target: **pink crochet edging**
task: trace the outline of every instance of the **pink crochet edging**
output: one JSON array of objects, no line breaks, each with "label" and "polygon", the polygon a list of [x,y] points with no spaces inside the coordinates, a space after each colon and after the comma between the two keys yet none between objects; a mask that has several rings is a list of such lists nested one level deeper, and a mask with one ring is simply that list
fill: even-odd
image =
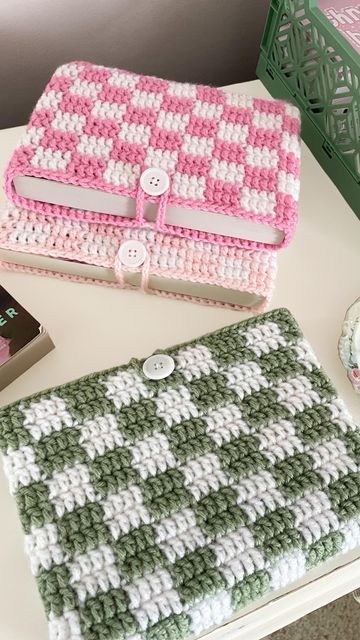
[{"label": "pink crochet edging", "polygon": [[[225,92],[221,89],[172,82],[80,62],[62,65],[54,74],[32,113],[28,127],[6,170],[5,189],[10,200],[20,207],[34,210],[41,214],[126,227],[139,226],[138,220],[74,209],[26,199],[16,194],[13,181],[16,176],[33,176],[105,191],[135,199],[140,175],[144,168],[152,166],[163,168],[170,176],[169,205],[242,217],[263,224],[270,224],[286,234],[281,245],[270,245],[160,224],[159,228],[168,233],[225,245],[275,249],[288,245],[296,227],[300,175],[299,110],[281,101],[265,100]],[[147,197],[150,202],[157,202],[157,198]]]},{"label": "pink crochet edging", "polygon": [[[65,274],[51,270],[28,267],[0,260],[0,267],[11,272],[18,272],[45,277],[54,277],[58,279],[84,284],[92,284],[110,287],[120,289],[130,289],[139,292],[139,288],[128,285],[120,285],[119,283],[73,275]],[[214,301],[203,298],[152,289],[146,291],[151,294],[167,298],[209,306],[217,307],[240,311],[247,311],[256,314],[261,313],[267,310],[271,301],[265,298],[260,304],[255,307],[247,307]]]}]

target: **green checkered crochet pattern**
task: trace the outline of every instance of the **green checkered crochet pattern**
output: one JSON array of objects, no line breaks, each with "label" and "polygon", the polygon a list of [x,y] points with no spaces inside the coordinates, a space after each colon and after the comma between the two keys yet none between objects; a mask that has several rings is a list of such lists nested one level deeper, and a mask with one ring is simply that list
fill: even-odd
[{"label": "green checkered crochet pattern", "polygon": [[50,640],[181,640],[223,623],[235,612],[270,591],[276,591],[303,576],[310,568],[360,544],[360,433],[288,310],[281,309],[247,320],[166,351],[175,361],[175,370],[161,381],[148,380],[142,370],[143,361],[131,360],[127,365],[98,373],[36,395],[0,410],[0,443],[11,491],[15,497],[26,538],[26,547],[49,622]]}]

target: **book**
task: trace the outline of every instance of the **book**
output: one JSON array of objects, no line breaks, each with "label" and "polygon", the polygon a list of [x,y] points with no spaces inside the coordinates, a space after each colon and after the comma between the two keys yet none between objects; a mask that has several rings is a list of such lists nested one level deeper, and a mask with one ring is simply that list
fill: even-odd
[{"label": "book", "polygon": [[[196,298],[200,301],[205,300],[227,305],[252,309],[257,308],[263,308],[267,299],[265,293],[260,294],[242,290],[233,289],[205,283],[180,280],[150,274],[148,286],[153,293],[158,292],[171,295],[178,295],[190,298]],[[113,269],[98,265],[93,265],[72,260],[12,251],[0,248],[0,259],[3,266],[16,264],[19,268],[39,270],[45,275],[59,274],[69,278],[83,279],[101,284],[116,284],[117,280]],[[141,284],[141,273],[124,272],[124,288],[139,288]]]},{"label": "book", "polygon": [[182,84],[80,61],[63,64],[56,70],[34,108],[27,127],[5,170],[5,191],[10,202],[19,208],[62,219],[111,225],[126,228],[152,226],[171,235],[238,247],[257,249],[278,249],[290,243],[296,228],[300,185],[300,117],[298,108],[283,101],[263,99],[229,92],[219,88]]},{"label": "book", "polygon": [[353,0],[319,0],[319,7],[334,26],[350,43],[355,50],[360,53],[360,3]]},{"label": "book", "polygon": [[55,347],[45,328],[8,292],[0,285],[0,389],[4,388]]},{"label": "book", "polygon": [[[124,228],[115,226],[56,218],[23,209],[9,209],[1,213],[0,240],[0,261],[3,268],[90,282],[123,288],[139,288],[150,293],[195,299],[199,302],[225,304],[238,307],[265,309],[271,297],[276,274],[277,260],[276,251],[247,249],[240,247],[228,247],[202,241],[176,237],[148,228]],[[141,257],[140,261],[132,261],[133,250]]]},{"label": "book", "polygon": [[[14,187],[17,195],[31,201],[38,201],[61,206],[131,219],[135,218],[136,208],[136,201],[132,198],[111,193],[101,190],[63,183],[48,179],[28,176],[16,176],[14,180]],[[166,210],[164,221],[166,225],[249,241],[273,246],[282,244],[285,235],[283,230],[276,228],[270,224],[260,223],[244,218],[222,215],[224,214],[169,205]],[[149,201],[144,204],[144,219],[148,222],[155,222],[158,205]]]}]

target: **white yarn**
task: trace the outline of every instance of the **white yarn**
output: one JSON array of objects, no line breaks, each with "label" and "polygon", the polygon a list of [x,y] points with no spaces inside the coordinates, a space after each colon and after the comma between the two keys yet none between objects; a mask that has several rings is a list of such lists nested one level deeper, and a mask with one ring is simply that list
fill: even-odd
[{"label": "white yarn", "polygon": [[62,549],[58,542],[58,531],[55,524],[45,524],[42,528],[31,527],[31,533],[25,536],[25,549],[30,559],[31,570],[34,575],[38,575],[40,567],[49,570],[52,566],[64,563],[66,559]]},{"label": "white yarn", "polygon": [[310,372],[315,368],[319,368],[320,364],[315,354],[311,348],[309,344],[305,339],[301,337],[291,348],[295,352],[297,361],[307,368]]},{"label": "white yarn", "polygon": [[281,132],[283,129],[283,118],[281,114],[277,114],[261,112],[255,109],[253,113],[253,117],[252,119],[253,125],[257,128]]},{"label": "white yarn", "polygon": [[190,175],[179,172],[175,172],[172,179],[172,190],[175,196],[190,200],[205,201],[206,178],[203,176]]},{"label": "white yarn", "polygon": [[8,450],[8,452],[3,458],[4,471],[9,483],[10,492],[13,496],[19,487],[20,486],[27,486],[34,482],[38,482],[41,478],[41,474],[39,466],[36,463],[36,458],[34,449],[30,446],[23,446],[16,450]]},{"label": "white yarn", "polygon": [[234,143],[238,144],[245,145],[247,142],[249,131],[248,125],[235,124],[231,122],[227,122],[223,120],[220,120],[219,125],[217,136],[220,140],[230,143]]},{"label": "white yarn", "polygon": [[332,421],[340,427],[342,432],[345,433],[349,430],[354,432],[357,428],[356,424],[353,418],[350,414],[345,404],[341,398],[333,398],[332,400],[324,403],[324,405],[330,412]]},{"label": "white yarn", "polygon": [[202,496],[206,495],[214,491],[218,491],[220,487],[229,485],[230,481],[226,474],[222,470],[220,461],[217,455],[213,453],[209,453],[197,457],[186,464],[181,466],[180,470],[183,474],[185,478],[184,484],[189,492],[192,494],[196,501],[200,500]]},{"label": "white yarn", "polygon": [[146,156],[144,164],[148,167],[154,167],[159,168],[171,175],[174,173],[178,160],[178,152],[175,150],[171,151],[167,149],[165,150],[148,146]]},{"label": "white yarn", "polygon": [[139,527],[142,523],[149,524],[151,520],[149,513],[143,503],[143,496],[139,486],[133,485],[125,489],[121,490],[117,493],[109,495],[106,500],[101,501],[101,506],[104,512],[104,522],[108,527],[113,538],[117,540],[121,535],[126,534],[132,529]]},{"label": "white yarn", "polygon": [[246,152],[245,161],[247,165],[254,167],[264,168],[277,170],[278,166],[279,158],[278,151],[275,149],[270,149],[267,147],[255,147],[251,145],[246,145]]},{"label": "white yarn", "polygon": [[131,104],[136,107],[142,109],[153,109],[157,111],[160,109],[161,104],[163,100],[163,94],[147,91],[142,91],[135,89],[132,94],[131,100]]},{"label": "white yarn", "polygon": [[124,406],[129,406],[132,401],[139,402],[141,398],[149,399],[152,395],[152,392],[147,388],[142,379],[135,371],[128,369],[109,376],[103,383],[106,389],[106,397],[113,401],[117,409],[120,409]]},{"label": "white yarn", "polygon": [[84,126],[86,125],[86,116],[75,113],[64,112],[60,110],[58,110],[55,115],[55,117],[51,124],[52,128],[64,132],[82,134]]},{"label": "white yarn", "polygon": [[295,526],[302,534],[307,544],[310,545],[319,540],[322,536],[327,535],[332,531],[336,531],[339,527],[339,523],[337,515],[333,512],[329,498],[323,491],[306,491],[304,496],[298,499],[294,504],[290,506],[290,510],[295,514]]},{"label": "white yarn", "polygon": [[45,148],[41,146],[38,146],[35,151],[34,155],[32,157],[30,162],[32,166],[36,168],[40,168],[45,170],[58,171],[64,171],[71,160],[71,151],[64,151],[63,153],[59,150],[54,151],[50,148]]},{"label": "white yarn", "polygon": [[163,617],[181,613],[183,608],[180,598],[177,592],[174,588],[172,579],[169,573],[166,569],[160,568],[151,573],[147,573],[142,577],[133,579],[131,584],[125,585],[123,587],[129,598],[129,609],[136,619],[141,629],[145,630],[150,624],[155,624]]},{"label": "white yarn", "polygon": [[56,512],[59,517],[63,516],[65,512],[71,512],[78,506],[85,506],[86,503],[98,501],[100,497],[91,483],[90,478],[89,469],[87,465],[78,463],[72,467],[66,467],[63,471],[54,473],[51,479],[44,480],[44,484],[48,487],[50,502],[54,505]]},{"label": "white yarn", "polygon": [[261,357],[262,354],[269,354],[271,350],[276,350],[280,347],[286,347],[286,342],[284,338],[280,333],[280,329],[276,323],[272,322],[264,322],[263,324],[248,329],[244,332],[240,330],[240,335],[244,335],[246,342],[246,346],[255,353],[256,356]]},{"label": "white yarn", "polygon": [[97,158],[108,158],[113,145],[113,140],[110,138],[106,138],[103,136],[98,137],[96,136],[90,136],[83,133],[80,140],[76,148],[79,153],[90,156],[93,156]]},{"label": "white yarn", "polygon": [[164,472],[168,469],[178,466],[170,447],[168,439],[164,433],[160,432],[155,432],[142,440],[138,440],[135,445],[129,447],[132,454],[132,467],[137,470],[142,479],[145,480],[150,476],[155,476],[156,474]]},{"label": "white yarn", "polygon": [[197,87],[193,84],[187,83],[173,82],[169,82],[167,90],[167,93],[170,95],[182,98],[196,99],[197,95]]},{"label": "white yarn", "polygon": [[50,611],[48,624],[49,632],[49,640],[84,640],[81,630],[79,616],[77,611],[65,611],[63,615],[59,617],[56,616]]},{"label": "white yarn", "polygon": [[111,74],[107,81],[109,85],[114,87],[128,89],[131,91],[133,91],[138,83],[139,77],[135,75],[129,73],[125,73],[120,70],[112,69]]},{"label": "white yarn", "polygon": [[104,181],[115,186],[129,188],[135,187],[138,181],[141,172],[141,168],[139,164],[128,163],[123,161],[117,161],[110,159],[104,172],[103,177]]},{"label": "white yarn", "polygon": [[198,417],[199,413],[197,408],[191,399],[191,395],[188,389],[185,386],[181,385],[176,389],[169,388],[165,391],[160,391],[154,399],[157,408],[156,415],[164,420],[168,427],[170,427],[174,424],[180,424],[183,420],[188,420],[193,417]]},{"label": "white yarn", "polygon": [[77,555],[73,561],[67,564],[70,574],[70,583],[76,592],[80,603],[84,603],[88,597],[94,597],[100,591],[104,593],[108,591],[112,588],[119,588],[121,583],[120,576],[116,566],[116,561],[111,547],[104,544],[84,554]]},{"label": "white yarn", "polygon": [[193,135],[186,133],[183,137],[182,149],[183,153],[188,154],[196,155],[210,158],[213,156],[214,142],[212,138]]},{"label": "white yarn", "polygon": [[95,419],[86,419],[83,424],[77,426],[81,434],[79,440],[80,445],[86,452],[90,459],[94,460],[97,455],[104,455],[106,450],[113,450],[124,445],[125,440],[122,434],[117,420],[115,416],[111,414],[107,414],[104,416],[99,416]]},{"label": "white yarn", "polygon": [[102,91],[103,87],[101,83],[89,82],[84,79],[76,78],[73,83],[69,89],[69,93],[76,96],[87,98],[94,100],[98,99],[98,94]]},{"label": "white yarn", "polygon": [[190,118],[189,114],[182,114],[163,110],[161,108],[158,114],[156,126],[162,129],[169,131],[178,132],[183,135],[189,122]]},{"label": "white yarn", "polygon": [[222,446],[223,444],[239,437],[240,433],[249,434],[250,432],[250,428],[242,418],[241,410],[235,405],[231,403],[217,409],[210,409],[207,414],[202,417],[207,426],[206,432],[209,437],[213,439],[218,446]]},{"label": "white yarn", "polygon": [[343,536],[342,548],[342,552],[346,553],[359,546],[360,546],[360,518],[359,517],[349,520],[340,526],[340,531]]},{"label": "white yarn", "polygon": [[211,352],[205,345],[196,345],[179,351],[175,357],[176,369],[181,372],[187,381],[190,382],[194,379],[198,379],[203,375],[209,375],[213,372],[218,371],[218,366],[213,359]]},{"label": "white yarn", "polygon": [[245,175],[245,169],[243,165],[239,165],[234,162],[228,162],[214,158],[211,162],[210,177],[216,180],[220,180],[234,184],[242,185]]},{"label": "white yarn", "polygon": [[295,157],[299,159],[301,150],[300,147],[297,135],[295,134],[291,134],[286,131],[282,131],[281,149],[287,153],[293,153]]},{"label": "white yarn", "polygon": [[273,387],[277,395],[277,401],[285,406],[289,411],[293,415],[304,410],[306,408],[310,408],[315,404],[321,404],[320,396],[314,389],[313,391],[310,381],[305,376],[301,375],[280,382]]},{"label": "white yarn", "polygon": [[151,134],[151,127],[148,125],[134,123],[122,122],[118,135],[118,138],[127,142],[131,144],[139,144],[147,146],[149,142]]},{"label": "white yarn", "polygon": [[276,510],[277,508],[285,506],[286,500],[277,487],[275,480],[270,472],[262,471],[243,479],[240,483],[233,486],[238,495],[237,503],[247,515],[251,522],[255,522],[260,517],[264,516],[266,512],[271,512]]},{"label": "white yarn", "polygon": [[227,386],[237,394],[241,400],[246,396],[254,392],[258,392],[262,388],[268,388],[269,384],[266,378],[262,374],[260,366],[254,362],[230,366],[227,370],[224,370],[223,374],[227,380]]},{"label": "white yarn", "polygon": [[264,569],[265,565],[265,561],[263,556],[259,549],[250,549],[246,552],[239,555],[223,565],[220,566],[219,569],[227,583],[228,587],[231,588],[244,579],[246,576],[251,575],[256,571]]},{"label": "white yarn", "polygon": [[20,410],[25,417],[23,424],[24,428],[27,429],[33,438],[38,441],[44,436],[48,436],[55,431],[59,431],[64,427],[71,427],[75,424],[71,414],[67,411],[65,401],[53,394],[50,398],[32,402],[26,407],[20,404]]},{"label": "white yarn", "polygon": [[296,430],[293,424],[287,420],[281,419],[277,421],[271,421],[259,430],[254,432],[253,436],[259,440],[259,449],[264,456],[273,464],[280,460],[284,460],[286,457],[303,452],[305,448],[303,443],[296,434]]},{"label": "white yarn", "polygon": [[45,127],[30,127],[26,132],[23,137],[18,140],[16,147],[31,145],[37,146],[43,137],[45,132]]},{"label": "white yarn", "polygon": [[195,635],[199,634],[213,626],[221,624],[232,615],[233,611],[230,593],[224,591],[203,600],[189,609],[187,613],[191,620],[190,630]]},{"label": "white yarn", "polygon": [[204,102],[200,100],[196,100],[193,110],[193,114],[199,118],[210,119],[210,120],[215,119],[219,119],[223,113],[224,107],[222,104]]},{"label": "white yarn", "polygon": [[313,459],[314,469],[324,480],[328,484],[332,481],[338,480],[342,475],[346,475],[350,472],[357,472],[358,468],[354,460],[347,454],[347,450],[345,444],[336,437],[331,440],[320,443],[309,450],[308,455]]},{"label": "white yarn", "polygon": [[124,104],[114,103],[107,101],[96,100],[90,114],[96,118],[107,119],[112,119],[120,121],[125,114],[128,107]]},{"label": "white yarn", "polygon": [[304,553],[300,549],[293,552],[278,559],[267,569],[270,575],[270,579],[271,589],[276,590],[284,587],[290,583],[300,579],[306,572],[306,558]]}]

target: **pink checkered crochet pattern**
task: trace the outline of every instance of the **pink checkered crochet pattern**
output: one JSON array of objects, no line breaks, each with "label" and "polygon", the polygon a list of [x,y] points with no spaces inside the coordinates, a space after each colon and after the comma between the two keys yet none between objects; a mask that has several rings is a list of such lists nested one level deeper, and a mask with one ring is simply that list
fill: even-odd
[{"label": "pink checkered crochet pattern", "polygon": [[[29,254],[60,258],[113,269],[118,282],[110,285],[125,288],[129,287],[123,280],[118,258],[119,249],[122,243],[128,240],[137,240],[146,246],[148,258],[144,266],[125,270],[143,273],[142,287],[145,291],[166,295],[153,289],[149,290],[146,283],[149,275],[158,276],[171,279],[214,285],[238,291],[244,291],[264,297],[264,301],[255,310],[260,311],[266,309],[273,291],[277,264],[276,253],[264,250],[251,250],[238,247],[229,247],[165,234],[149,228],[121,228],[113,225],[58,219],[25,210],[10,209],[2,214],[0,230],[0,247]],[[38,273],[42,270],[16,266],[2,262],[3,268],[22,270]],[[213,304],[211,301],[173,294],[167,294],[172,297],[187,299],[207,304]],[[87,282],[85,278],[68,276],[72,279]],[[45,275],[60,275],[47,269]],[[109,284],[102,280],[100,284]]]},{"label": "pink checkered crochet pattern", "polygon": [[[166,204],[244,218],[275,227],[285,233],[283,244],[267,248],[283,247],[290,241],[296,225],[299,189],[300,155],[299,134],[300,122],[298,109],[284,102],[254,98],[227,92],[217,88],[173,82],[81,62],[62,65],[54,74],[32,113],[28,127],[7,168],[5,179],[6,194],[15,205],[42,213],[71,219],[123,226],[140,226],[141,220],[74,209],[27,199],[16,195],[13,182],[15,176],[33,176],[100,190],[136,199],[139,193],[139,177],[146,167],[159,167],[168,173],[171,180]],[[156,227],[176,235],[228,245],[264,248],[264,244],[171,226],[159,220]],[[156,197],[146,196],[149,201],[156,202]]]}]

